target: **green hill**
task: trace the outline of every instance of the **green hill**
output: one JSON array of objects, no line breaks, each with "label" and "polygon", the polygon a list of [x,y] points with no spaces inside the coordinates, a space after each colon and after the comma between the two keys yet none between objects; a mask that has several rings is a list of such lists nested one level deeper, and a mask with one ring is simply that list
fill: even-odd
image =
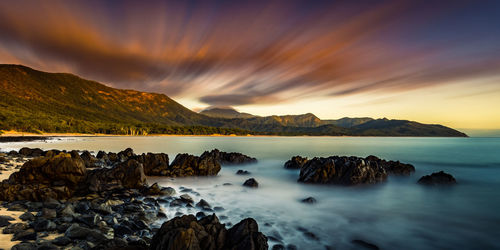
[{"label": "green hill", "polygon": [[[409,121],[397,120],[374,120],[370,118],[345,118],[338,120],[321,120],[313,114],[259,117],[235,111],[217,110],[208,116],[191,111],[163,94],[151,93],[111,88],[97,82],[86,80],[72,74],[43,72],[19,65],[0,65],[0,130],[13,130],[29,132],[67,132],[90,133],[123,134],[261,134],[286,135],[353,135],[394,136],[466,136],[463,133],[440,125],[427,125]],[[221,117],[213,113],[223,113],[226,117]]]}]

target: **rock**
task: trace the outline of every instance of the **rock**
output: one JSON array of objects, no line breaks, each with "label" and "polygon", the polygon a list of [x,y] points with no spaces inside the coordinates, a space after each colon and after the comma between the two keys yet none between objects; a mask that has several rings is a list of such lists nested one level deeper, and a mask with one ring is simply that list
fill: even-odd
[{"label": "rock", "polygon": [[40,148],[35,148],[31,149],[31,148],[24,147],[19,150],[19,154],[28,157],[40,157],[44,153],[43,150],[39,149]]},{"label": "rock", "polygon": [[164,188],[160,186],[156,183],[155,183],[149,187],[143,190],[142,192],[144,195],[157,196],[171,196],[175,194],[175,189],[174,189],[170,187],[164,187]]},{"label": "rock", "polygon": [[37,235],[34,229],[26,229],[28,230],[21,231],[13,235],[15,236],[12,239],[12,241],[23,241],[36,240],[37,236]]},{"label": "rock", "polygon": [[457,184],[457,182],[455,178],[451,175],[442,171],[434,173],[430,174],[432,175],[427,175],[420,178],[418,181],[419,184],[428,185],[450,185]]},{"label": "rock", "polygon": [[49,219],[53,219],[57,217],[57,211],[55,209],[43,208],[41,214],[43,218]]},{"label": "rock", "polygon": [[178,154],[172,162],[166,175],[174,177],[193,176],[210,176],[217,175],[221,168],[220,163],[214,158],[210,155],[204,154],[200,157],[195,156],[187,154]]},{"label": "rock", "polygon": [[378,250],[379,248],[379,247],[375,245],[362,240],[356,239],[357,240],[352,240],[351,242],[356,245],[364,248],[365,249]]},{"label": "rock", "polygon": [[300,171],[299,182],[309,183],[330,184],[347,185],[372,184],[385,181],[387,178],[387,174],[384,168],[380,167],[376,162],[371,161],[365,162],[364,159],[356,157],[345,157],[333,156],[327,158],[319,157],[321,158],[316,157],[308,161],[303,166]]},{"label": "rock", "polygon": [[249,171],[245,170],[239,170],[235,173],[238,175],[248,175],[251,173]]},{"label": "rock", "polygon": [[384,160],[372,155],[371,155],[367,157],[366,156],[365,161],[370,161],[375,162],[386,170],[387,174],[398,175],[408,176],[416,171],[413,165],[409,164],[402,163],[398,161],[388,161]]},{"label": "rock", "polygon": [[96,165],[99,161],[99,160],[87,151],[83,151],[81,155],[80,156],[82,160],[83,160],[86,167],[87,168],[93,168],[98,167],[100,166]]},{"label": "rock", "polygon": [[196,204],[196,208],[197,207],[207,210],[211,210],[211,207],[209,203],[203,199],[202,199]]},{"label": "rock", "polygon": [[50,220],[46,220],[48,219],[41,218],[33,223],[33,227],[36,232],[49,231],[54,231],[57,229],[57,225],[53,222]]},{"label": "rock", "polygon": [[0,157],[0,163],[8,162],[8,161],[5,157],[1,156]]},{"label": "rock", "polygon": [[116,236],[122,237],[126,235],[132,235],[134,232],[131,228],[125,225],[117,224],[113,226],[114,231]]},{"label": "rock", "polygon": [[303,203],[313,204],[317,202],[317,200],[313,197],[310,197],[306,198],[300,201]]},{"label": "rock", "polygon": [[142,164],[141,164],[135,160],[128,160],[128,161],[120,163],[114,167],[109,169],[105,168],[99,169],[95,169],[88,172],[85,182],[87,184],[82,186],[87,189],[88,191],[97,193],[115,188],[140,189],[144,187],[147,183]]},{"label": "rock", "polygon": [[0,216],[0,227],[3,227],[7,226],[11,224],[10,221],[14,221],[15,219],[9,216]]},{"label": "rock", "polygon": [[267,238],[265,235],[258,231],[258,225],[256,221],[252,218],[248,218],[241,221],[237,224],[227,231],[226,240],[226,247],[233,249],[259,249],[266,250],[268,249]]},{"label": "rock", "polygon": [[17,244],[12,247],[11,250],[38,250],[38,248],[37,244],[30,242],[24,242]]},{"label": "rock", "polygon": [[284,168],[287,169],[300,169],[306,162],[307,164],[308,159],[307,157],[295,156],[294,156],[284,164]]},{"label": "rock", "polygon": [[216,250],[225,249],[267,249],[267,238],[259,232],[256,224],[249,225],[245,220],[241,222],[236,226],[228,230],[225,229],[224,224],[221,224],[218,219],[215,215],[203,217],[199,221],[192,215],[186,215],[174,218],[164,223],[159,230],[154,236],[149,249],[212,249]]},{"label": "rock", "polygon": [[5,227],[2,232],[4,234],[15,234],[28,228],[28,225],[25,223],[14,223]]},{"label": "rock", "polygon": [[[5,200],[9,201],[18,200],[25,200],[40,201],[47,200],[51,198],[58,199],[65,199],[72,197],[74,188],[85,178],[86,170],[83,161],[77,156],[73,157],[71,154],[62,153],[53,157],[41,157],[30,160],[23,165],[18,172],[13,173],[8,179],[0,183],[0,200]],[[56,187],[55,183],[59,183]]]},{"label": "rock", "polygon": [[188,203],[194,203],[194,201],[192,197],[191,198],[188,194],[184,194],[180,196],[180,198],[183,202]]},{"label": "rock", "polygon": [[149,176],[163,176],[168,175],[169,163],[169,158],[167,154],[161,153],[156,154],[152,153],[146,153],[148,154],[143,154],[139,156],[135,156],[134,159],[143,164],[145,174]]},{"label": "rock", "polygon": [[59,212],[59,216],[62,217],[72,217],[72,218],[76,217],[76,212],[75,214],[74,208],[72,204],[68,204]]},{"label": "rock", "polygon": [[272,249],[273,250],[285,250],[285,247],[284,246],[280,244],[277,244],[273,246]]},{"label": "rock", "polygon": [[68,237],[64,236],[60,236],[56,238],[51,242],[55,245],[60,246],[64,246],[68,245],[73,241]]},{"label": "rock", "polygon": [[254,178],[249,178],[251,179],[246,180],[243,185],[244,186],[255,188],[257,188],[259,184],[258,183]]},{"label": "rock", "polygon": [[24,221],[33,221],[35,219],[34,215],[30,212],[26,212],[22,214],[22,216],[21,214],[19,218]]},{"label": "rock", "polygon": [[83,223],[91,228],[95,227],[100,222],[102,218],[99,215],[95,214],[86,214],[76,218],[79,222]]},{"label": "rock", "polygon": [[207,215],[203,212],[200,212],[196,213],[196,217],[199,218],[197,219],[205,217]]},{"label": "rock", "polygon": [[125,161],[131,157],[134,156],[134,153],[132,149],[130,148],[128,148],[126,149],[122,151],[120,151],[117,155],[119,160],[120,159],[121,161]]},{"label": "rock", "polygon": [[204,152],[201,157],[207,157],[215,159],[219,164],[223,165],[232,164],[230,165],[243,164],[253,163],[257,162],[257,159],[240,153],[233,152],[229,153],[220,151],[218,149],[214,149],[210,152],[206,151]]}]

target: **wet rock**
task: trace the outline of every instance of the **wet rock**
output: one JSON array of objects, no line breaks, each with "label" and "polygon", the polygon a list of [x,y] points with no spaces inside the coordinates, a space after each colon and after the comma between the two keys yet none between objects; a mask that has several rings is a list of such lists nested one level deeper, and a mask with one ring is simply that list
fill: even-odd
[{"label": "wet rock", "polygon": [[307,157],[295,156],[294,156],[284,164],[284,168],[287,169],[300,169],[306,162],[307,164],[308,159]]},{"label": "wet rock", "polygon": [[96,164],[100,161],[95,157],[88,151],[83,151],[80,157],[84,162],[86,168],[91,168],[100,167]]},{"label": "wet rock", "polygon": [[450,185],[457,184],[457,182],[455,178],[451,175],[442,171],[434,173],[430,174],[432,175],[427,175],[420,178],[418,181],[419,184],[428,185]]},{"label": "wet rock", "polygon": [[125,225],[117,224],[113,226],[114,231],[116,236],[122,237],[126,235],[130,235],[134,233],[134,231],[129,227]]},{"label": "wet rock", "polygon": [[37,236],[37,235],[34,229],[26,229],[28,230],[21,231],[17,233],[15,233],[13,239],[12,237],[12,241],[23,241],[36,240]]},{"label": "wet rock", "polygon": [[362,240],[357,239],[355,240],[350,241],[355,245],[362,247],[365,249],[378,250],[379,248],[379,247],[373,244]]},{"label": "wet rock", "polygon": [[297,246],[296,246],[292,244],[288,244],[286,248],[288,250],[297,250],[298,249]]},{"label": "wet rock", "polygon": [[33,223],[33,227],[36,232],[49,231],[54,231],[57,229],[57,225],[53,222],[52,221],[47,219],[41,218]]},{"label": "wet rock", "polygon": [[248,218],[241,221],[237,224],[227,231],[226,240],[226,247],[233,249],[268,249],[267,238],[266,236],[258,231],[258,225],[256,221],[252,218]]},{"label": "wet rock", "polygon": [[317,200],[313,197],[310,197],[306,198],[300,201],[303,203],[313,204],[317,202]]},{"label": "wet rock", "polygon": [[64,236],[60,236],[56,238],[51,242],[55,245],[60,246],[65,246],[69,245],[72,241],[69,237]]},{"label": "wet rock", "polygon": [[217,175],[221,168],[220,163],[216,159],[209,155],[205,154],[199,157],[187,154],[178,154],[173,161],[169,167],[168,176],[176,177],[189,176],[208,176]]},{"label": "wet rock", "polygon": [[203,212],[200,212],[196,213],[196,217],[199,218],[197,219],[205,217],[207,215]]},{"label": "wet rock", "polygon": [[249,171],[245,170],[239,170],[235,173],[238,175],[247,175],[251,174]]},{"label": "wet rock", "polygon": [[143,194],[145,195],[158,196],[171,196],[175,195],[176,192],[175,189],[174,189],[170,187],[162,187],[160,186],[156,183],[155,183],[149,187],[143,190]]},{"label": "wet rock", "polygon": [[21,203],[15,203],[11,205],[10,205],[7,210],[8,211],[26,211],[27,207],[25,204]]},{"label": "wet rock", "polygon": [[43,208],[41,214],[42,217],[48,219],[53,219],[57,217],[57,211],[55,209]]},{"label": "wet rock", "polygon": [[146,153],[148,154],[144,154],[137,156],[134,157],[137,161],[143,164],[145,174],[149,176],[164,176],[168,175],[169,163],[169,158],[167,154],[161,153],[156,154],[152,153]]},{"label": "wet rock", "polygon": [[38,250],[38,247],[36,243],[28,242],[24,242],[17,244],[12,247],[11,250]]},{"label": "wet rock", "polygon": [[28,227],[29,226],[25,223],[14,223],[5,227],[2,231],[3,234],[15,234],[27,229]]},{"label": "wet rock", "polygon": [[384,168],[383,168],[373,161],[366,162],[364,159],[356,157],[345,157],[334,156],[326,158],[320,157],[321,158],[316,157],[310,160],[301,168],[300,173],[299,182],[309,183],[330,184],[347,185],[372,184],[385,181],[387,178],[387,174]]},{"label": "wet rock", "polygon": [[22,216],[21,214],[19,218],[24,221],[32,221],[36,218],[35,217],[31,212],[26,212],[22,214]]},{"label": "wet rock", "polygon": [[229,153],[220,151],[217,149],[215,149],[209,152],[207,151],[202,154],[202,158],[204,156],[212,158],[222,165],[227,165],[246,164],[253,163],[257,162],[257,159],[240,153],[233,152]]},{"label": "wet rock", "polygon": [[375,162],[380,166],[386,170],[387,174],[398,175],[408,176],[416,171],[413,165],[409,164],[402,163],[398,161],[388,161],[384,160],[372,155],[371,155],[367,157],[366,156],[365,161],[370,161]]},{"label": "wet rock", "polygon": [[128,160],[128,161],[121,163],[110,169],[96,169],[89,172],[85,181],[86,185],[85,188],[92,192],[100,192],[108,190],[115,188],[140,189],[144,187],[147,183],[142,164],[134,160]]},{"label": "wet rock", "polygon": [[194,203],[194,201],[192,197],[187,194],[184,194],[180,196],[180,198],[183,202],[188,203]]},{"label": "wet rock", "polygon": [[215,215],[204,217],[198,221],[193,215],[186,215],[181,217],[177,217],[164,223],[161,228],[154,236],[151,244],[150,249],[174,249],[267,249],[267,238],[259,232],[257,225],[245,220],[229,230],[226,230],[223,224],[221,224]]},{"label": "wet rock", "polygon": [[13,217],[7,216],[0,216],[0,227],[2,227],[7,226],[11,224],[10,221],[14,221],[15,219]]},{"label": "wet rock", "polygon": [[246,180],[243,185],[244,186],[255,188],[257,188],[259,184],[258,183],[254,178],[249,178],[251,179]]},{"label": "wet rock", "polygon": [[196,208],[197,207],[207,210],[211,210],[211,207],[209,203],[203,199],[202,199],[196,204]]},{"label": "wet rock", "polygon": [[23,156],[30,157],[40,157],[45,152],[39,148],[30,148],[24,147],[19,150],[19,154]]}]

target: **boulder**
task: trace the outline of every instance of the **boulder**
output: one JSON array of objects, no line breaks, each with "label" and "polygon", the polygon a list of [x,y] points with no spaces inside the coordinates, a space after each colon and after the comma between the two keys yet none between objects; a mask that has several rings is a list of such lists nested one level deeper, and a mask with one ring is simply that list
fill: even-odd
[{"label": "boulder", "polygon": [[217,175],[221,168],[220,163],[212,156],[208,154],[204,154],[200,157],[187,154],[178,154],[169,167],[166,175],[174,177],[193,176],[208,176]]},{"label": "boulder", "polygon": [[326,158],[320,157],[316,157],[308,161],[304,165],[301,169],[300,172],[299,182],[309,183],[330,184],[347,185],[372,184],[385,181],[387,178],[387,174],[385,170],[375,162],[371,161],[366,161],[362,158],[354,157],[346,157],[333,156]]},{"label": "boulder", "polygon": [[307,157],[295,156],[294,156],[284,164],[284,168],[287,169],[300,169],[306,162],[307,164],[308,159]]},{"label": "boulder", "polygon": [[439,172],[433,173],[430,175],[426,175],[422,177],[418,180],[418,184],[427,185],[450,185],[457,184],[457,182],[455,178],[450,174],[441,171]]},{"label": "boulder", "polygon": [[30,148],[24,147],[19,150],[19,154],[23,156],[30,157],[39,157],[43,155],[44,153],[44,151],[39,148]]},{"label": "boulder", "polygon": [[240,153],[234,152],[230,152],[230,153],[219,151],[218,149],[214,149],[210,152],[206,151],[204,152],[201,157],[209,157],[214,159],[222,165],[231,165],[244,164],[253,163],[257,162],[257,159]]},{"label": "boulder", "polygon": [[414,166],[410,164],[402,163],[399,161],[388,161],[384,160],[372,155],[371,155],[367,157],[366,156],[365,161],[370,161],[375,162],[386,170],[387,174],[394,175],[399,175],[408,176],[416,171]]},{"label": "boulder", "polygon": [[313,197],[307,197],[309,198],[302,199],[301,202],[304,203],[313,204],[317,202],[317,200]]},{"label": "boulder", "polygon": [[144,168],[144,171],[147,176],[164,176],[168,174],[169,162],[169,158],[167,154],[161,153],[156,154],[152,153],[149,153],[140,155],[132,157],[134,158],[134,159],[143,164]]},{"label": "boulder", "polygon": [[256,222],[252,219],[246,219],[239,223],[231,229],[227,230],[224,225],[220,223],[216,215],[214,214],[210,216],[205,216],[198,221],[194,215],[186,215],[174,218],[164,223],[159,230],[154,236],[150,245],[150,249],[206,249],[220,250],[221,249],[246,249],[250,250],[257,249],[268,249],[267,239],[262,233],[258,232],[258,227]]},{"label": "boulder", "polygon": [[247,175],[251,174],[249,171],[245,170],[239,170],[235,173],[238,175]]},{"label": "boulder", "polygon": [[95,168],[100,166],[96,164],[100,161],[95,157],[88,151],[83,151],[81,155],[80,156],[82,160],[83,160],[86,167],[87,168]]},{"label": "boulder", "polygon": [[255,188],[257,188],[259,184],[258,183],[254,178],[249,178],[251,179],[246,180],[243,185],[244,186]]},{"label": "boulder", "polygon": [[90,191],[91,192],[99,192],[109,190],[115,188],[120,188],[139,189],[144,187],[147,183],[142,164],[133,159],[120,163],[112,168],[95,169],[88,172],[84,185],[80,188],[80,192]]}]

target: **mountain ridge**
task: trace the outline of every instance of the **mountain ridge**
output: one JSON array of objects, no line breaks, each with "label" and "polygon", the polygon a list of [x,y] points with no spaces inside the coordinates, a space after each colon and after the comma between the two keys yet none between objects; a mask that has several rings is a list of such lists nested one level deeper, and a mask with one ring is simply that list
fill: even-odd
[{"label": "mountain ridge", "polygon": [[197,113],[183,106],[164,94],[112,88],[95,81],[86,80],[78,76],[66,73],[47,73],[20,65],[0,64],[0,130],[8,130],[50,132],[66,132],[120,134],[159,134],[163,133],[182,134],[206,134],[210,133],[233,134],[294,135],[343,135],[426,136],[467,136],[459,131],[439,125],[429,125],[403,120],[378,121],[369,126],[364,125],[360,121],[348,120],[360,118],[344,118],[337,120],[322,120],[312,114],[259,117],[248,114],[243,118],[219,118]]}]

